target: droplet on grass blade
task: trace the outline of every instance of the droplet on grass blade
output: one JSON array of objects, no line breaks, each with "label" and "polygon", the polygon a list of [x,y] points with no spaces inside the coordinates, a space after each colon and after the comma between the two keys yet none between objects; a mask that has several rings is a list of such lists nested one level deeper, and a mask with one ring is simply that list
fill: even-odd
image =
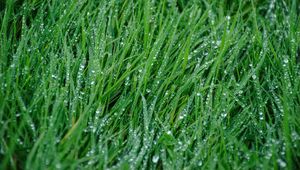
[{"label": "droplet on grass blade", "polygon": [[152,158],[152,161],[153,163],[157,163],[159,159],[159,156],[158,155],[154,155]]},{"label": "droplet on grass blade", "polygon": [[226,114],[228,113],[224,112],[221,114],[222,118],[224,118],[228,115]]},{"label": "droplet on grass blade", "polygon": [[226,19],[229,21],[231,18],[231,16],[226,16]]},{"label": "droplet on grass blade", "polygon": [[265,119],[264,118],[263,112],[259,112],[259,119],[261,120]]},{"label": "droplet on grass blade", "polygon": [[277,159],[277,161],[280,167],[285,168],[286,166],[286,162],[285,162],[281,159]]}]

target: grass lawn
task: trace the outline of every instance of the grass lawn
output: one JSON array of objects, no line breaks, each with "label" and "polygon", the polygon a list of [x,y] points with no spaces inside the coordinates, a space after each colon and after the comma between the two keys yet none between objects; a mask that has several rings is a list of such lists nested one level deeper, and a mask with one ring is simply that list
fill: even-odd
[{"label": "grass lawn", "polygon": [[5,0],[0,2],[0,169],[26,169],[30,170],[61,169],[123,169],[229,169],[300,169],[300,1],[296,0],[103,0]]}]

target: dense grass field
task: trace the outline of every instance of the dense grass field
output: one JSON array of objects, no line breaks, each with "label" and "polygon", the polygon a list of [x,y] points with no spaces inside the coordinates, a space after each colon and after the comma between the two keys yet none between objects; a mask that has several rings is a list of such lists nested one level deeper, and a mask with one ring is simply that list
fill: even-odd
[{"label": "dense grass field", "polygon": [[119,0],[5,0],[0,3],[0,169],[69,169],[230,169],[300,169],[300,1],[296,0]]}]

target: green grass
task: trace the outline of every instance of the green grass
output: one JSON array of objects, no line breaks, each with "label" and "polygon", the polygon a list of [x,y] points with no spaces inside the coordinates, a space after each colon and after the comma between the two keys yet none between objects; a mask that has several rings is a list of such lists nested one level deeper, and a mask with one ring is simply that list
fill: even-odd
[{"label": "green grass", "polygon": [[78,0],[7,0],[0,2],[0,154],[0,169],[172,169],[298,169],[300,165],[300,4],[298,0],[200,0],[162,0],[158,1],[136,0],[102,0],[98,1]]}]

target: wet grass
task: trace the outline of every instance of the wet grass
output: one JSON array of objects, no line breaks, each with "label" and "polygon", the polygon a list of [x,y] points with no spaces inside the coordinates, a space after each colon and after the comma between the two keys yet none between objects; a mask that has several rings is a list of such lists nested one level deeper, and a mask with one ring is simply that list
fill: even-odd
[{"label": "wet grass", "polygon": [[126,0],[99,1],[53,0],[48,1],[36,0],[18,1],[9,0],[0,3],[0,90],[0,162],[1,169],[254,169],[296,169],[300,167],[300,64],[300,24],[299,20],[300,4],[297,0],[277,1],[252,0],[244,1],[225,1],[211,0],[207,1],[165,0],[160,1]]}]

